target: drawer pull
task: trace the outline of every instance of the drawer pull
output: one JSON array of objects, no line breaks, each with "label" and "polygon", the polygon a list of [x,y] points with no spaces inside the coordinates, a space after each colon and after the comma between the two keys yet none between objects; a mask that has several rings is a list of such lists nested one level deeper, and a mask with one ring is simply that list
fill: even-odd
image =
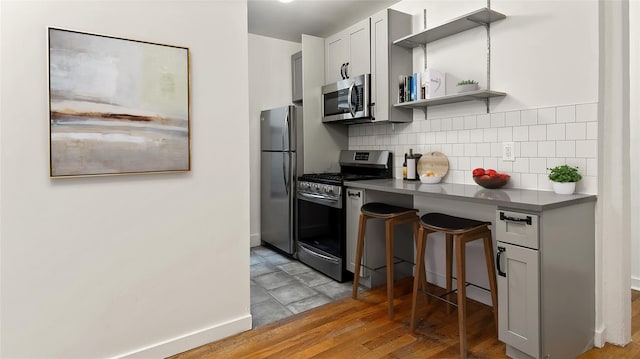
[{"label": "drawer pull", "polygon": [[507,216],[503,213],[505,212],[500,212],[500,220],[504,221],[517,222],[524,222],[529,225],[532,225],[532,217],[530,216],[526,216],[526,218],[518,218]]},{"label": "drawer pull", "polygon": [[506,252],[506,249],[503,247],[498,247],[498,252],[496,256],[496,268],[497,266],[498,275],[505,277],[506,277],[506,272],[502,271],[501,266],[501,257],[504,252]]}]

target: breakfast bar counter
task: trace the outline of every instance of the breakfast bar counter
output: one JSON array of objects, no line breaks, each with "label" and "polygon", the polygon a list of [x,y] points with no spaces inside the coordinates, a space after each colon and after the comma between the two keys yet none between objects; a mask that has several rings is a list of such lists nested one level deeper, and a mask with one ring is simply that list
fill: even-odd
[{"label": "breakfast bar counter", "polygon": [[409,195],[458,200],[483,204],[489,204],[501,207],[524,211],[542,212],[546,210],[568,206],[586,202],[596,201],[597,196],[590,194],[582,194],[560,195],[550,191],[543,191],[511,188],[487,189],[474,185],[444,183],[434,184],[425,184],[418,181],[410,181],[399,179],[380,179],[376,180],[352,181],[345,182],[346,187]]}]

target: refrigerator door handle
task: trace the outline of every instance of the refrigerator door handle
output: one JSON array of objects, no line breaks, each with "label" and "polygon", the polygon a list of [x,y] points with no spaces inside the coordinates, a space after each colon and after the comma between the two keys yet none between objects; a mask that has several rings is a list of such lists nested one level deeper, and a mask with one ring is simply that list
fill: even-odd
[{"label": "refrigerator door handle", "polygon": [[[284,183],[285,187],[285,191],[287,195],[290,193],[289,191],[290,181],[289,183],[289,178],[286,167],[286,161],[283,155],[282,167]],[[290,150],[290,148],[289,147],[285,147],[285,136],[288,131],[289,125],[289,111],[286,111],[286,114],[284,120],[284,124],[282,132],[282,141],[283,149],[287,149]],[[290,153],[289,156],[289,162],[291,161],[290,157]],[[290,170],[290,165],[289,168]]]}]

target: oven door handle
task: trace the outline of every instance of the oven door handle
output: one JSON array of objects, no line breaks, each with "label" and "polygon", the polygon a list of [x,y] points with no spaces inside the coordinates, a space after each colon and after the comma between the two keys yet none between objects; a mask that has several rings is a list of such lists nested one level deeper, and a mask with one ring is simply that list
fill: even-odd
[{"label": "oven door handle", "polygon": [[340,198],[336,198],[328,197],[320,195],[307,193],[303,192],[298,192],[297,195],[300,200],[308,201],[314,203],[322,205],[326,205],[335,208],[341,208]]},{"label": "oven door handle", "polygon": [[333,263],[339,263],[338,259],[323,255],[314,251],[308,246],[303,243],[300,242],[299,244],[301,248],[305,250],[307,253],[311,255]]}]

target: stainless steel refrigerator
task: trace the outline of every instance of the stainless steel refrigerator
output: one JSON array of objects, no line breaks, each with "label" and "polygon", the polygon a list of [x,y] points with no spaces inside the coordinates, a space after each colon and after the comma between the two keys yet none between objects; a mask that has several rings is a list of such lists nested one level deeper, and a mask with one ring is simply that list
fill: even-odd
[{"label": "stainless steel refrigerator", "polygon": [[295,255],[296,195],[296,181],[299,169],[302,173],[302,108],[290,106],[261,111],[261,240],[291,255]]}]

